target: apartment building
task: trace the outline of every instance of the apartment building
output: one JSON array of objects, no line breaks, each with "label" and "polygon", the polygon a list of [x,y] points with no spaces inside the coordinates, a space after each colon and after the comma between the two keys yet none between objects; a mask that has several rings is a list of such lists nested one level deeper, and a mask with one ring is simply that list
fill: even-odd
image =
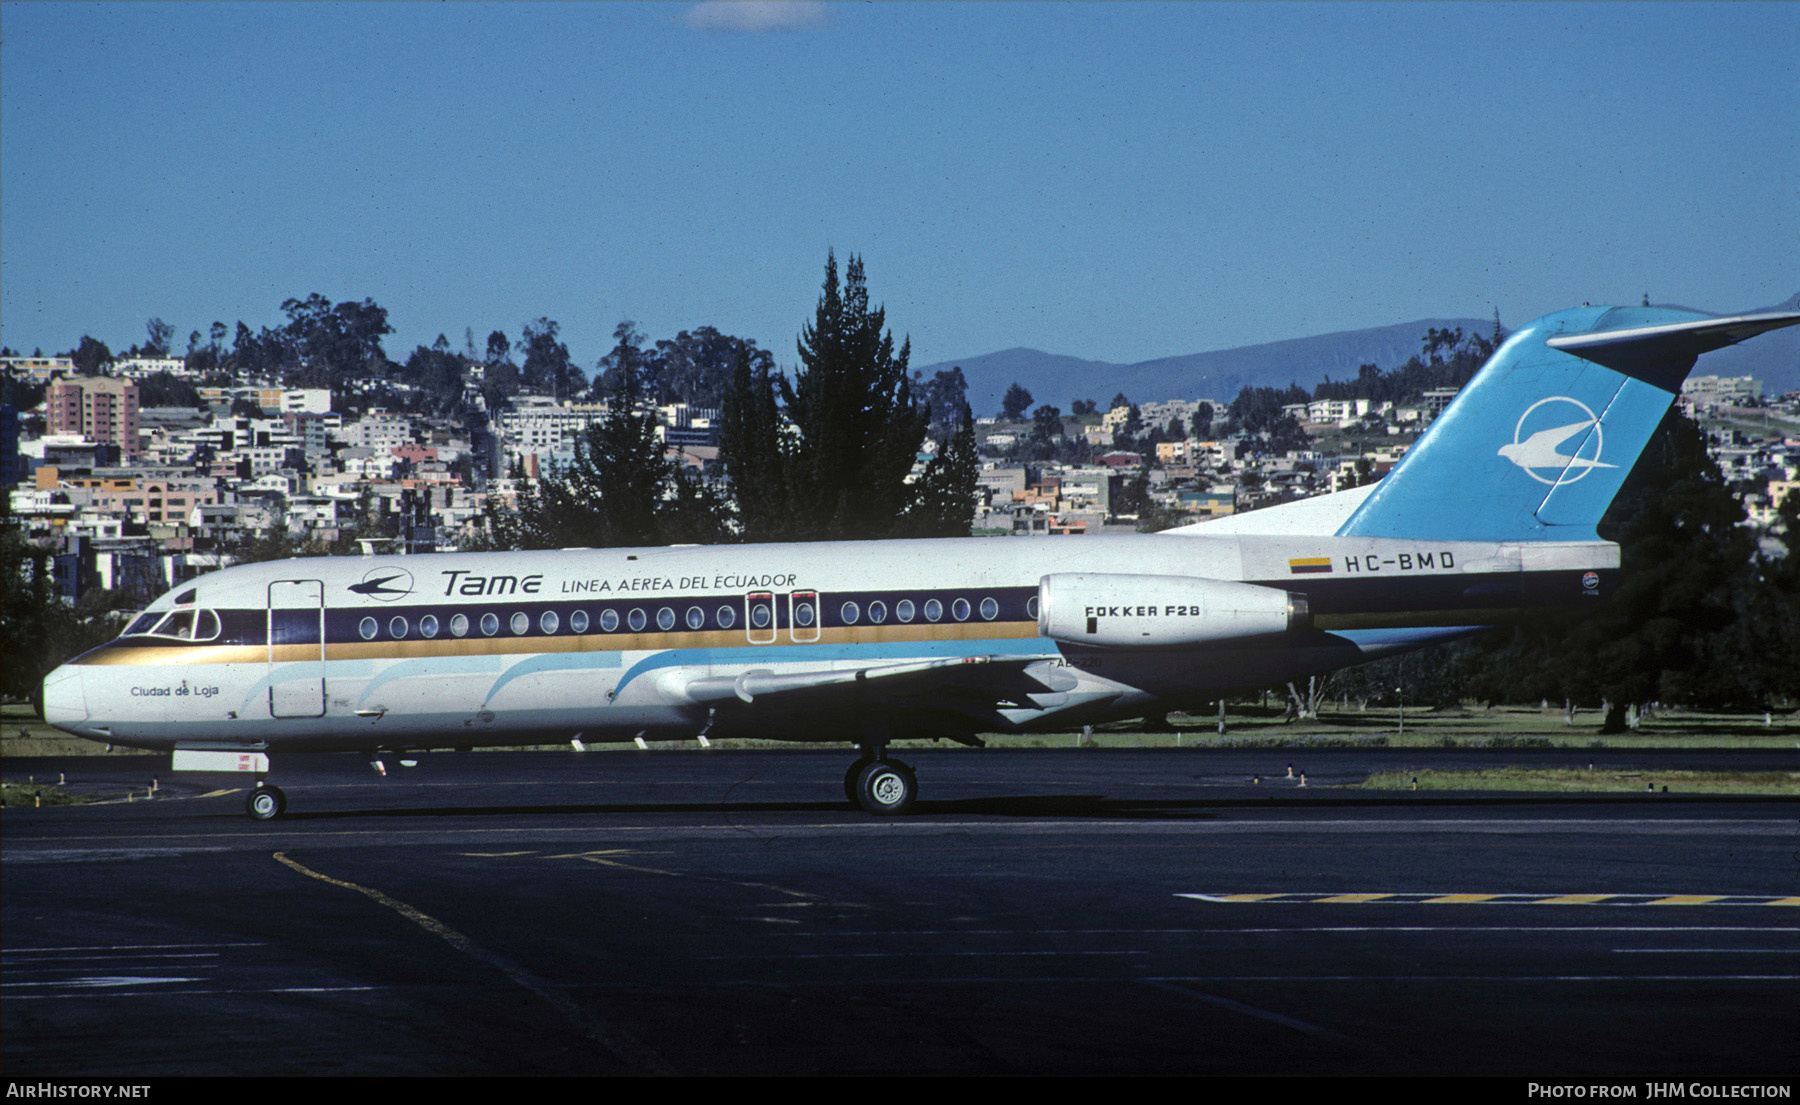
[{"label": "apartment building", "polygon": [[139,433],[139,395],[137,385],[129,380],[111,377],[75,377],[52,383],[47,390],[45,403],[48,433],[79,435],[90,441],[116,444],[124,459],[133,460],[140,454]]}]

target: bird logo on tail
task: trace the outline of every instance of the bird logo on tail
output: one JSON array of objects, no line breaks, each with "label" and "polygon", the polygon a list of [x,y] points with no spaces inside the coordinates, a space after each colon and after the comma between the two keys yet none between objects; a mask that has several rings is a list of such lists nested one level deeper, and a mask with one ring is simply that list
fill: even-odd
[{"label": "bird logo on tail", "polygon": [[[1557,396],[1538,401],[1525,411],[1516,425],[1513,443],[1499,447],[1497,454],[1515,463],[1536,481],[1555,487],[1577,482],[1596,468],[1614,468],[1618,466],[1602,462],[1603,434],[1599,419],[1588,406],[1572,398]],[[1527,432],[1527,423],[1541,425],[1554,420],[1556,424]],[[1559,449],[1573,438],[1575,446],[1569,453]],[[1566,411],[1551,404],[1567,404],[1576,410]],[[1582,418],[1567,422],[1578,411]]]}]

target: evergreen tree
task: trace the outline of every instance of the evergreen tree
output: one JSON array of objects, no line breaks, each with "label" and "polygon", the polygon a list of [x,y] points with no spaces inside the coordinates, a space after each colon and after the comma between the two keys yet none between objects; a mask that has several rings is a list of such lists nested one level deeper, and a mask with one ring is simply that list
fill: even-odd
[{"label": "evergreen tree", "polygon": [[12,699],[29,697],[49,669],[35,662],[47,652],[51,629],[60,605],[51,589],[50,552],[29,542],[14,523],[10,507],[10,488],[0,488],[0,649],[9,660],[0,667],[0,693]]},{"label": "evergreen tree", "polygon": [[779,379],[783,400],[796,435],[788,458],[797,533],[804,539],[863,539],[893,536],[901,529],[913,492],[907,481],[927,427],[928,415],[913,404],[907,372],[910,343],[905,341],[897,351],[882,308],[870,306],[861,259],[852,255],[840,290],[835,255],[828,255],[825,284],[812,322],[797,341],[801,366],[793,383]]},{"label": "evergreen tree", "polygon": [[1777,521],[1773,531],[1783,545],[1783,554],[1760,561],[1758,585],[1749,604],[1754,613],[1755,636],[1754,659],[1765,693],[1793,698],[1800,697],[1800,491],[1789,491],[1777,505]]},{"label": "evergreen tree", "polygon": [[1191,424],[1193,436],[1197,439],[1204,440],[1210,438],[1214,413],[1212,403],[1202,402],[1197,405]]},{"label": "evergreen tree", "polygon": [[1754,538],[1739,525],[1745,513],[1707,453],[1700,429],[1673,408],[1667,415],[1601,522],[1600,535],[1621,545],[1621,584],[1587,611],[1546,613],[1526,620],[1507,637],[1489,643],[1469,689],[1488,700],[1551,700],[1608,704],[1605,730],[1623,729],[1628,705],[1658,700],[1720,705],[1745,697],[1746,676],[1754,677],[1753,627],[1740,623],[1745,591],[1755,583]]},{"label": "evergreen tree", "polygon": [[753,359],[748,345],[740,348],[724,398],[720,438],[720,460],[731,483],[739,534],[744,540],[757,542],[784,539],[793,532],[781,418],[776,399],[775,375],[769,358]]},{"label": "evergreen tree", "polygon": [[614,547],[719,542],[727,536],[723,502],[683,465],[667,460],[655,413],[643,386],[641,338],[630,322],[622,322],[614,333],[618,343],[608,358],[617,369],[605,419],[588,427],[569,468],[548,474],[533,485],[518,467],[513,471],[520,490],[510,513],[495,507],[488,512],[490,545],[500,548]]},{"label": "evergreen tree", "polygon": [[901,535],[911,537],[961,537],[969,535],[973,522],[980,467],[975,441],[973,416],[965,401],[954,433],[944,441],[915,484],[915,499],[907,508]]}]

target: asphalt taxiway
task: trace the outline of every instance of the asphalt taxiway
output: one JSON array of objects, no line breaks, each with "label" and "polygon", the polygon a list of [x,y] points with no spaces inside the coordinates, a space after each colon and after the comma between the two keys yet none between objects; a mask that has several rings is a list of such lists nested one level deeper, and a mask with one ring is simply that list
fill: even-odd
[{"label": "asphalt taxiway", "polygon": [[429,757],[380,779],[357,758],[301,757],[276,765],[290,815],[264,824],[244,817],[241,782],[170,777],[162,759],[6,762],[6,776],[69,774],[71,789],[161,785],[153,800],[5,810],[0,848],[0,1049],[8,1075],[595,1073],[1475,1074],[1597,1078],[1792,1077],[1800,1032],[1800,802],[1661,796],[1375,795],[1332,787],[1379,769],[1606,760],[1623,772],[1728,766],[1793,768],[1792,755],[1382,751],[929,751],[908,755],[922,782],[915,814],[889,821],[853,811],[840,795],[848,751],[480,753]]}]

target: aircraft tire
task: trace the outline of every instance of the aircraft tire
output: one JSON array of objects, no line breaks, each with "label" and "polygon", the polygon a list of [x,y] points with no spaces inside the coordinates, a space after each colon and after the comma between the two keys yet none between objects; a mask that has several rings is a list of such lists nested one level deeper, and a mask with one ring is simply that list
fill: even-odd
[{"label": "aircraft tire", "polygon": [[285,810],[285,795],[280,788],[272,785],[264,784],[253,789],[247,798],[246,807],[249,816],[258,820],[271,820],[280,816]]},{"label": "aircraft tire", "polygon": [[867,764],[858,775],[856,801],[866,811],[877,816],[892,816],[905,813],[912,807],[917,795],[916,778],[911,768],[898,761],[874,761]]},{"label": "aircraft tire", "polygon": [[860,757],[848,768],[843,781],[845,797],[853,806],[861,805],[857,790],[860,775],[874,760],[868,757]]}]

